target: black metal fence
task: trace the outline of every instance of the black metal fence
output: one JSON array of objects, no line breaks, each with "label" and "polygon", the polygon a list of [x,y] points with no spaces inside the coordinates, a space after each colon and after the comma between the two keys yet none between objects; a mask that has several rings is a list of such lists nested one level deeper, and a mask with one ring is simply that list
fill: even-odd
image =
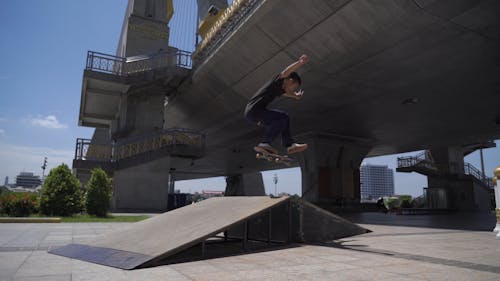
[{"label": "black metal fence", "polygon": [[179,50],[174,51],[169,51],[148,55],[137,56],[128,58],[115,56],[92,51],[88,51],[87,58],[86,70],[99,72],[121,76],[125,76],[139,72],[152,70],[163,67],[174,66],[190,69],[192,67],[191,54],[190,52]]}]

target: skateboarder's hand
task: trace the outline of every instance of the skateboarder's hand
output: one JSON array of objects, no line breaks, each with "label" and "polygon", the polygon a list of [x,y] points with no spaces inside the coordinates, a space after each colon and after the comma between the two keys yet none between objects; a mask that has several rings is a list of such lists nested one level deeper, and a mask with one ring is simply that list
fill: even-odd
[{"label": "skateboarder's hand", "polygon": [[296,92],[295,91],[295,96],[297,100],[300,100],[303,96],[304,92],[302,89],[300,90]]},{"label": "skateboarder's hand", "polygon": [[307,55],[303,54],[299,59],[299,62],[303,65],[308,63],[309,59]]}]

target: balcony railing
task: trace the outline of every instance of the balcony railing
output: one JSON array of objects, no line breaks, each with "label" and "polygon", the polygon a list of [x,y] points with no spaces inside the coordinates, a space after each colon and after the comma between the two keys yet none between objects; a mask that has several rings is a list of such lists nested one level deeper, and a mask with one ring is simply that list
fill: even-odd
[{"label": "balcony railing", "polygon": [[197,64],[204,60],[207,56],[211,54],[231,32],[242,23],[258,4],[264,2],[261,0],[234,0],[229,8],[227,8],[222,16],[217,21],[207,33],[200,44],[198,44],[197,49],[193,56]]},{"label": "balcony railing", "polygon": [[106,144],[92,143],[90,139],[84,139],[78,138],[75,151],[75,160],[87,160],[103,162],[112,161],[118,161],[122,160],[145,153],[160,150],[166,150],[170,155],[182,157],[197,158],[202,157],[205,147],[205,135],[195,131],[184,129],[169,129],[160,132],[128,139],[111,144]]},{"label": "balcony railing", "polygon": [[175,66],[190,69],[192,65],[191,60],[191,53],[186,51],[176,50],[149,55],[137,56],[127,58],[114,56],[97,52],[88,51],[87,58],[86,70],[105,73],[120,76],[127,76],[135,73],[147,71],[170,66]]}]

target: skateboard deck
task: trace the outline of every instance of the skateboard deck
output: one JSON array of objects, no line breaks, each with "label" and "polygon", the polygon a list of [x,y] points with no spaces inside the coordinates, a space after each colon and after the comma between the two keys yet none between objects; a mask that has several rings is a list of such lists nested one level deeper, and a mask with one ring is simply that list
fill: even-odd
[{"label": "skateboard deck", "polygon": [[269,152],[263,149],[254,146],[254,150],[258,153],[256,153],[256,158],[259,159],[266,159],[267,161],[282,164],[289,166],[290,166],[297,161],[287,155],[283,155],[272,153]]}]

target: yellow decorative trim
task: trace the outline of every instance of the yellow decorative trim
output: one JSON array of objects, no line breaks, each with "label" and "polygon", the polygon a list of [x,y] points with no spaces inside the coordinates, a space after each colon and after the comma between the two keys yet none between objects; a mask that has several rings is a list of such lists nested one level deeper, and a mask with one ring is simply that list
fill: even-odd
[{"label": "yellow decorative trim", "polygon": [[168,0],[167,3],[167,8],[166,21],[169,22],[173,16],[174,15],[174,11],[173,0]]},{"label": "yellow decorative trim", "polygon": [[234,0],[232,4],[221,13],[222,14],[218,19],[212,26],[203,38],[198,50],[205,48],[209,42],[213,40],[213,39],[218,33],[223,28],[230,18],[234,16],[236,12],[240,10],[241,8],[248,0]]},{"label": "yellow decorative trim", "polygon": [[144,34],[152,39],[168,39],[169,35],[167,31],[161,31],[151,27],[143,25],[135,24],[129,24],[128,27],[130,31],[136,31],[141,33]]}]

